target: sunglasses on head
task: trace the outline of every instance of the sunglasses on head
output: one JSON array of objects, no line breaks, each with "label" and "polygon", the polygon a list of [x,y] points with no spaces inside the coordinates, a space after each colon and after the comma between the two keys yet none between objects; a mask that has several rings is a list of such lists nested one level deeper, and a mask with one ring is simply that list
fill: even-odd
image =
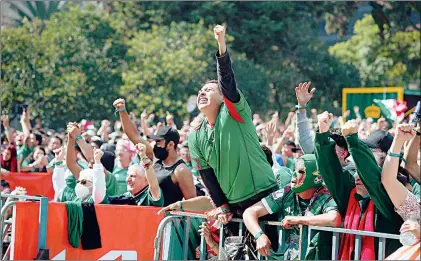
[{"label": "sunglasses on head", "polygon": [[81,183],[80,184],[84,185],[88,182],[93,183],[89,180],[83,179],[81,180],[77,180],[77,183]]}]

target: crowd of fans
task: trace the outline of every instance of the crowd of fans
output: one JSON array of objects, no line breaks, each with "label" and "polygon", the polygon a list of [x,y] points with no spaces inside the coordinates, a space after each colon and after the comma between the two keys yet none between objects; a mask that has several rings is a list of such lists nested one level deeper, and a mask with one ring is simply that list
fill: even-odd
[{"label": "crowd of fans", "polygon": [[[159,213],[171,210],[205,211],[211,221],[202,223],[200,231],[207,241],[208,258],[213,258],[219,254],[218,224],[227,224],[227,231],[238,229],[230,220],[234,217],[243,218],[260,254],[273,258],[279,255],[289,260],[299,259],[300,239],[299,225],[327,226],[404,235],[401,241],[387,240],[386,254],[390,255],[404,245],[412,246],[420,241],[420,125],[413,114],[400,124],[391,125],[383,117],[376,121],[362,117],[358,107],[353,108],[357,119],[348,120],[349,112],[337,117],[328,112],[318,112],[314,109],[307,116],[307,105],[315,92],[310,83],[301,83],[294,89],[297,100],[296,112],[290,112],[285,122],[281,122],[276,112],[267,123],[257,114],[252,115],[247,103],[236,84],[229,53],[225,45],[225,28],[218,26],[214,30],[219,49],[217,55],[218,81],[208,81],[199,92],[197,103],[201,114],[191,121],[185,120],[182,127],[175,126],[173,115],[167,113],[166,122],[156,122],[153,115],[144,111],[138,120],[133,113],[127,112],[124,99],[117,99],[114,104],[118,118],[111,128],[111,120],[103,120],[99,127],[86,120],[69,123],[63,132],[46,129],[39,123],[31,126],[30,107],[24,110],[20,120],[22,131],[10,128],[8,116],[3,116],[2,123],[5,130],[1,140],[1,176],[6,177],[11,172],[51,172],[55,195],[54,200],[61,202],[82,201],[97,204],[116,204],[165,207]],[[311,236],[305,259],[331,259],[331,233],[319,232]],[[282,227],[287,232],[282,254],[278,252],[278,231],[269,227],[262,231],[258,220],[282,221]],[[361,258],[366,259],[377,259],[378,239],[363,236]],[[340,242],[339,259],[353,259],[355,235],[344,235]],[[1,193],[11,193],[8,183],[2,179]],[[17,187],[13,193],[26,195],[26,189]]]}]

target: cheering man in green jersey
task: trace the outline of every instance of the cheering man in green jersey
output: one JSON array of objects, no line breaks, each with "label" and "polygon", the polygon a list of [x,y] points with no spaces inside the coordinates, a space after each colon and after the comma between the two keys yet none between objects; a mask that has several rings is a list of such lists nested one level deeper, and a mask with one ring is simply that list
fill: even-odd
[{"label": "cheering man in green jersey", "polygon": [[208,81],[198,93],[197,103],[199,110],[207,117],[189,134],[189,147],[193,165],[199,172],[210,193],[212,199],[218,208],[219,218],[222,223],[227,223],[234,214],[241,217],[244,210],[276,190],[276,183],[273,172],[260,146],[255,127],[253,123],[251,110],[241,92],[237,89],[235,77],[231,65],[231,60],[225,42],[225,28],[219,25],[214,28],[215,37],[218,42],[219,48],[217,55],[217,65],[218,81]]}]

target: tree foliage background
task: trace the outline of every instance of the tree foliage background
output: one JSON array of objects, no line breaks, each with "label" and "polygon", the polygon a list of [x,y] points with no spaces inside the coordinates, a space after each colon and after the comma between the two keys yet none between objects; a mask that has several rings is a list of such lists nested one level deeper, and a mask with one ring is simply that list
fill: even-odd
[{"label": "tree foliage background", "polygon": [[[371,11],[351,28],[350,24],[361,2],[127,2],[115,1],[104,3],[102,9],[91,4],[79,5],[68,3],[53,12],[38,18],[34,13],[30,21],[23,16],[19,26],[2,28],[1,103],[9,112],[13,105],[20,102],[30,103],[32,114],[43,119],[44,124],[54,128],[63,126],[66,122],[86,118],[93,120],[111,119],[113,114],[112,101],[119,97],[126,97],[129,108],[138,114],[146,108],[161,117],[168,111],[176,115],[178,120],[188,116],[186,102],[189,96],[196,94],[204,80],[216,78],[215,52],[217,47],[211,28],[218,23],[226,23],[230,51],[233,57],[233,65],[239,85],[246,96],[253,111],[266,114],[277,109],[283,117],[295,106],[294,87],[301,81],[311,81],[313,86],[318,89],[311,105],[316,108],[340,113],[341,90],[345,87],[405,85],[419,79],[420,51],[420,2],[370,2]],[[335,34],[340,37],[352,33],[351,37],[331,46],[320,38],[320,27],[324,34]]]}]

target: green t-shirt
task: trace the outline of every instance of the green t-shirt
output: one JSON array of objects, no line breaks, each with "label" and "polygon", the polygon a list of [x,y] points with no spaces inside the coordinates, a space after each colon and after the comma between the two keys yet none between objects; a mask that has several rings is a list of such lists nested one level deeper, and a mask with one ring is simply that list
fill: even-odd
[{"label": "green t-shirt", "polygon": [[[73,201],[79,200],[80,199],[76,196],[75,189],[77,183],[75,177],[72,175],[66,178],[66,187],[65,187],[61,197],[59,200],[60,202]],[[111,187],[111,191],[116,188],[116,181],[114,176],[110,174],[108,174],[106,178],[106,194],[102,203],[103,204],[107,204],[108,202],[108,196],[110,196],[109,192]],[[93,200],[92,196],[91,196],[86,199],[83,201],[92,202],[93,204]]]},{"label": "green t-shirt", "polygon": [[[136,195],[133,197],[136,202],[138,206],[150,206],[163,207],[164,205],[164,198],[161,188],[160,191],[160,197],[158,200],[154,200],[151,194],[150,193],[149,186],[146,187]],[[124,196],[131,197],[131,193],[127,192],[123,194]]]},{"label": "green t-shirt", "polygon": [[116,162],[112,173],[115,177],[117,182],[117,193],[115,194],[119,195],[127,192],[127,186],[126,181],[128,170],[128,168],[122,168],[117,165],[117,163]]},{"label": "green t-shirt", "polygon": [[[262,200],[262,202],[268,212],[277,214],[280,222],[285,216],[300,216],[304,215],[309,216],[313,216],[327,213],[333,210],[338,210],[337,205],[331,196],[328,192],[318,193],[315,199],[304,200],[299,198],[289,187],[275,191],[271,194]],[[328,232],[318,232],[312,233],[311,240],[307,248],[306,256],[306,260],[322,260],[331,259],[331,241],[332,235]],[[299,247],[300,231],[298,226],[295,226],[291,229],[282,231],[287,235],[285,235],[285,250],[284,255],[286,260],[299,260]],[[307,235],[303,235],[303,237],[307,238]]]},{"label": "green t-shirt", "polygon": [[17,154],[18,154],[18,158],[22,160],[22,161],[21,165],[27,157],[34,151],[34,148],[31,144],[29,148],[25,145],[22,145],[18,151]]},{"label": "green t-shirt", "polygon": [[252,197],[277,185],[271,168],[262,149],[261,149],[255,127],[252,121],[250,108],[240,91],[240,101],[232,105],[244,122],[242,123],[233,119],[225,103],[221,105],[214,128],[210,127],[206,118],[189,136],[189,146],[193,167],[199,171],[205,169],[212,168],[214,171],[222,190],[226,196],[229,203],[235,203],[243,201]]}]

